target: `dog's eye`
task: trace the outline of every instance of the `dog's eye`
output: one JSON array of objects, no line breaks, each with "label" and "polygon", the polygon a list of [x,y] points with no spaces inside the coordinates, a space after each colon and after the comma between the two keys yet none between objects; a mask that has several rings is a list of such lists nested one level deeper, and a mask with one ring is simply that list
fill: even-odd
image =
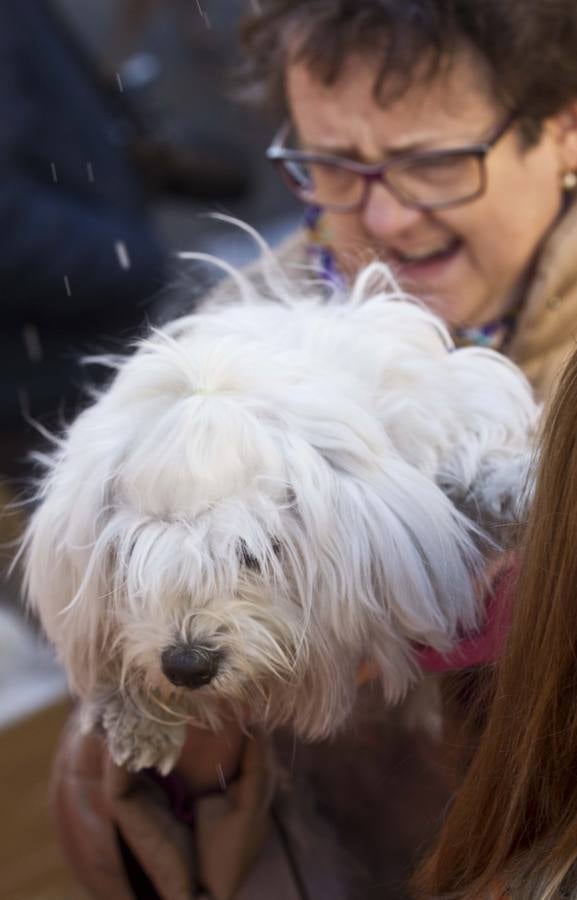
[{"label": "dog's eye", "polygon": [[256,557],[250,553],[245,542],[241,540],[239,543],[238,552],[240,563],[251,571],[260,573],[261,569],[260,564]]},{"label": "dog's eye", "polygon": [[[240,540],[238,547],[238,555],[240,563],[249,570],[261,574],[261,566],[259,561],[249,550],[244,540]],[[278,558],[280,558],[281,550],[281,546],[279,541],[273,538],[271,545],[274,555]]]},{"label": "dog's eye", "polygon": [[280,541],[276,540],[278,539],[273,539],[271,543],[272,549],[275,556],[279,559],[281,558],[281,550],[282,550]]}]

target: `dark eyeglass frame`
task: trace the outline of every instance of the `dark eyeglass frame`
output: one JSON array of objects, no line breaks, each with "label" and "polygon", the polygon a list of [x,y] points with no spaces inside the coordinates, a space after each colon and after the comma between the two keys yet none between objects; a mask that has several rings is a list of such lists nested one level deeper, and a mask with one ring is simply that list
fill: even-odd
[{"label": "dark eyeglass frame", "polygon": [[[368,199],[372,185],[377,182],[385,185],[390,192],[405,207],[426,211],[451,208],[471,202],[484,194],[487,186],[486,157],[499,141],[509,130],[519,116],[513,111],[498,127],[486,141],[459,147],[418,152],[396,157],[385,162],[376,164],[366,164],[329,154],[320,154],[291,149],[284,146],[293,126],[289,119],[284,122],[266,152],[266,157],[279,171],[290,190],[304,202],[316,205],[323,209],[338,212],[351,212],[363,209]],[[420,202],[406,197],[388,180],[388,173],[392,170],[407,168],[419,163],[437,162],[439,158],[456,159],[465,156],[475,157],[478,161],[480,176],[480,186],[476,191],[465,197],[437,203]],[[286,163],[299,162],[305,164],[323,164],[348,171],[361,176],[365,182],[362,196],[358,202],[350,205],[328,204],[319,204],[306,195],[306,189],[300,186],[287,169]]]}]

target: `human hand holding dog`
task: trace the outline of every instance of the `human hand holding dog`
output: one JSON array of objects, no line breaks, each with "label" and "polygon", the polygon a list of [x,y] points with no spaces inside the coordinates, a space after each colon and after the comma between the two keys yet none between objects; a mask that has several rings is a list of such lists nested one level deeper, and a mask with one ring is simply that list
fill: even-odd
[{"label": "human hand holding dog", "polygon": [[[101,733],[83,734],[80,726],[81,710],[72,714],[60,745],[53,769],[52,804],[63,850],[80,883],[94,897],[109,900],[128,900],[135,895],[124,864],[119,836],[162,899],[178,900],[195,897],[195,884],[202,882],[218,900],[232,897],[265,832],[270,786],[262,756],[263,749],[261,741],[248,739],[237,726],[229,725],[218,736],[197,728],[188,727],[184,746],[174,772],[185,792],[188,817],[194,828],[179,819],[160,783],[143,773],[135,775],[114,764]],[[214,859],[211,852],[216,836],[219,859]]]}]

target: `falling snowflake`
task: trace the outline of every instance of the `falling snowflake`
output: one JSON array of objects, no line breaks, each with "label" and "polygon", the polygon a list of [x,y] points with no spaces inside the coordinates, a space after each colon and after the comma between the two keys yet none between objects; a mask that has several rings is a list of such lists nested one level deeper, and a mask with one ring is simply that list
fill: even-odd
[{"label": "falling snowflake", "polygon": [[58,176],[55,164],[56,163],[52,162],[51,161],[50,165],[53,183],[58,183]]},{"label": "falling snowflake", "polygon": [[68,276],[64,275],[64,283],[66,292],[69,297],[71,296],[71,289],[69,280]]},{"label": "falling snowflake", "polygon": [[131,266],[131,262],[126,245],[123,241],[116,241],[114,247],[118,260],[120,267],[124,270],[128,270]]},{"label": "falling snowflake", "polygon": [[43,357],[43,350],[38,330],[35,324],[27,323],[22,330],[22,336],[28,357],[32,363],[38,363],[42,361]]},{"label": "falling snowflake", "polygon": [[95,178],[94,177],[94,173],[93,166],[92,162],[88,161],[86,164],[87,173],[88,179],[91,183],[94,183]]},{"label": "falling snowflake", "polygon": [[196,6],[197,4],[198,11],[204,22],[207,29],[211,29],[212,27],[210,20],[207,13],[201,5],[200,0],[196,0]]}]

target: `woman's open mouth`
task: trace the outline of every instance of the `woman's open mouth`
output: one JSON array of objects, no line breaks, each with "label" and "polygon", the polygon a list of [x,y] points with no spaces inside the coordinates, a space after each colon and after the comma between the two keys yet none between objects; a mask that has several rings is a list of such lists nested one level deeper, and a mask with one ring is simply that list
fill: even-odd
[{"label": "woman's open mouth", "polygon": [[442,244],[428,248],[401,251],[393,249],[390,253],[390,261],[398,277],[402,280],[414,281],[427,280],[440,275],[457,257],[462,246],[462,241],[457,238],[452,238],[451,240]]}]

